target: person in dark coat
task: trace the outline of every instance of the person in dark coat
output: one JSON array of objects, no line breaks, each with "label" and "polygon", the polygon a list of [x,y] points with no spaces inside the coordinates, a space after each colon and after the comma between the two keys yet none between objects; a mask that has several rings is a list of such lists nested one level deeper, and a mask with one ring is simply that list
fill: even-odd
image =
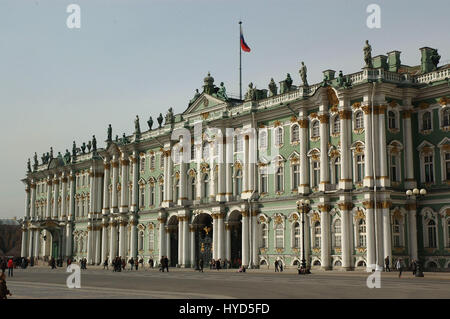
[{"label": "person in dark coat", "polygon": [[5,273],[6,267],[7,269],[7,265],[5,259],[3,259],[0,263],[0,267],[2,271],[2,273]]},{"label": "person in dark coat", "polygon": [[167,256],[165,256],[164,261],[164,265],[167,271],[168,273],[169,271],[169,260]]},{"label": "person in dark coat", "polygon": [[137,271],[138,270],[139,262],[137,256],[134,261],[135,270]]},{"label": "person in dark coat", "polygon": [[134,259],[132,258],[130,258],[129,262],[130,266],[130,270],[132,271],[134,266]]},{"label": "person in dark coat", "polygon": [[417,271],[417,261],[414,259],[413,258],[411,265],[412,269],[412,273],[414,277]]},{"label": "person in dark coat", "polygon": [[221,268],[221,262],[219,258],[218,260],[216,260],[215,264],[215,268],[218,270],[222,269]]},{"label": "person in dark coat", "polygon": [[199,272],[203,272],[204,264],[202,257],[199,261]]},{"label": "person in dark coat", "polygon": [[56,262],[54,258],[51,258],[50,265],[51,263],[51,269],[56,269],[57,267],[56,266]]},{"label": "person in dark coat", "polygon": [[385,270],[386,272],[390,272],[390,262],[389,257],[388,255],[385,259]]},{"label": "person in dark coat", "polygon": [[7,295],[12,296],[12,295],[8,289],[6,283],[6,278],[5,273],[1,273],[0,276],[0,300],[3,299],[7,299]]},{"label": "person in dark coat", "polygon": [[275,260],[274,267],[275,265],[275,272],[279,272],[279,264],[278,260]]},{"label": "person in dark coat", "polygon": [[108,267],[108,258],[106,258],[103,264],[103,269],[105,269],[105,266],[107,270],[109,270]]}]

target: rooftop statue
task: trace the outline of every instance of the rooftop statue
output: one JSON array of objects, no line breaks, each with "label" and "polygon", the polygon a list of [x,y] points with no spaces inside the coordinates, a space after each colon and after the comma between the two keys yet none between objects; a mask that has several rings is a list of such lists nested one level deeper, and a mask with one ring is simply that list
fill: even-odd
[{"label": "rooftop statue", "polygon": [[29,158],[28,157],[27,167],[27,171],[30,172],[31,172],[31,162]]},{"label": "rooftop statue", "polygon": [[38,166],[38,157],[36,152],[35,151],[34,158],[34,163],[33,167],[34,165],[34,170],[36,170]]},{"label": "rooftop statue", "polygon": [[82,153],[85,154],[86,147],[86,143],[84,141],[81,147]]},{"label": "rooftop statue", "polygon": [[270,96],[274,96],[277,95],[277,86],[273,78],[271,78],[271,80],[268,86],[270,94]]},{"label": "rooftop statue", "polygon": [[217,97],[220,98],[225,99],[223,100],[228,100],[228,98],[226,93],[226,89],[224,85],[224,82],[221,82],[220,85],[220,87],[218,91],[217,92]]},{"label": "rooftop statue", "polygon": [[165,124],[172,124],[174,121],[174,116],[172,107],[170,107],[167,114],[166,115],[165,120]]},{"label": "rooftop statue", "polygon": [[73,157],[76,157],[77,151],[76,143],[77,142],[73,141],[72,154]]},{"label": "rooftop statue", "polygon": [[287,89],[290,90],[292,85],[292,81],[293,82],[289,73],[287,73],[287,76],[285,82],[287,86]]},{"label": "rooftop statue", "polygon": [[307,87],[308,86],[307,77],[307,68],[303,61],[301,63],[302,65],[299,71],[300,75],[303,85],[303,86]]},{"label": "rooftop statue", "polygon": [[140,135],[141,131],[140,130],[140,126],[139,119],[138,115],[136,115],[135,124],[135,133],[136,135]]},{"label": "rooftop statue", "polygon": [[115,137],[115,142],[118,142],[119,140],[119,138],[117,134]]},{"label": "rooftop statue", "polygon": [[128,142],[128,140],[125,133],[123,133],[122,140],[121,139],[122,144],[127,144]]},{"label": "rooftop statue", "polygon": [[150,116],[149,121],[148,119],[147,123],[150,131],[152,129],[153,121],[152,117]]},{"label": "rooftop statue", "polygon": [[109,124],[107,132],[107,140],[108,142],[112,141],[112,128],[111,124]]},{"label": "rooftop statue", "polygon": [[92,148],[95,153],[97,150],[97,143],[95,135],[93,135],[92,140]]},{"label": "rooftop statue", "polygon": [[46,155],[44,152],[42,156],[41,155],[42,164],[46,164]]},{"label": "rooftop statue", "polygon": [[196,89],[196,92],[193,98],[189,101],[189,105],[190,105],[195,102],[195,100],[202,94],[200,94],[198,89]]},{"label": "rooftop statue", "polygon": [[53,159],[53,149],[54,148],[50,147],[50,155],[49,159]]},{"label": "rooftop statue", "polygon": [[61,152],[58,152],[57,158],[60,160],[62,160],[62,156]]},{"label": "rooftop statue", "polygon": [[344,78],[342,70],[340,71],[339,72],[339,73],[337,81],[339,86],[341,87],[343,86],[345,82],[345,78]]},{"label": "rooftop statue", "polygon": [[157,119],[159,126],[159,128],[161,128],[163,120],[163,117],[161,112]]},{"label": "rooftop statue", "polygon": [[70,163],[71,159],[71,156],[69,151],[68,150],[67,148],[64,156],[64,162],[67,163],[65,164]]},{"label": "rooftop statue", "polygon": [[91,150],[92,144],[90,140],[87,145],[88,150],[88,154]]},{"label": "rooftop statue", "polygon": [[434,49],[430,57],[430,59],[433,64],[435,68],[436,70],[439,63],[441,57],[438,53],[438,50],[436,49]]},{"label": "rooftop statue", "polygon": [[368,40],[366,40],[366,44],[363,49],[364,55],[365,67],[370,68],[372,68],[373,67],[372,62],[372,54],[371,56],[372,49],[371,45],[370,45]]},{"label": "rooftop statue", "polygon": [[253,87],[253,83],[251,82],[250,81],[248,88],[247,93],[246,91],[245,98],[244,96],[245,101],[249,101],[256,100],[256,88]]},{"label": "rooftop statue", "polygon": [[324,78],[322,82],[322,87],[327,87],[328,85],[328,76],[324,74]]}]

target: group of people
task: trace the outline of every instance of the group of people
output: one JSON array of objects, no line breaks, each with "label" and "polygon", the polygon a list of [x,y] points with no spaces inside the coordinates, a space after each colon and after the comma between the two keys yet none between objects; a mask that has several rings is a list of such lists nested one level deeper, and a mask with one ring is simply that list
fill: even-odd
[{"label": "group of people", "polygon": [[160,266],[159,271],[165,272],[164,271],[164,270],[168,270],[166,271],[169,272],[169,260],[167,256],[162,256],[162,258],[160,260]]},{"label": "group of people", "polygon": [[[401,278],[402,273],[405,268],[405,265],[402,258],[397,259],[397,260],[395,264],[395,268],[399,273],[398,277]],[[420,265],[418,261],[416,259],[412,259],[411,261],[410,268],[412,271],[412,275],[415,276],[419,270]],[[388,255],[385,259],[385,266],[384,270],[385,272],[389,272],[391,271],[390,266],[390,260]]]},{"label": "group of people", "polygon": [[1,262],[0,265],[1,271],[2,269],[2,274],[4,274],[7,268],[8,270],[8,277],[12,277],[13,275],[13,271],[15,267],[15,262],[14,264],[13,258],[9,258],[8,261],[5,257]]},{"label": "group of people", "polygon": [[13,275],[13,270],[15,266],[15,264],[13,260],[13,258],[9,258],[9,260],[5,260],[7,259],[5,258],[0,261],[1,272],[0,277],[0,299],[7,299],[7,296],[11,296],[12,295],[8,289],[6,283],[6,276],[5,271],[7,267],[8,270],[8,277],[12,277]]},{"label": "group of people", "polygon": [[[210,264],[210,269],[214,269],[218,270],[223,269],[230,269],[231,267],[232,266],[230,261],[226,259],[223,260],[219,258],[218,260],[211,259]],[[203,264],[203,260],[201,259],[202,264]],[[203,272],[203,267],[201,267],[202,269]]]},{"label": "group of people", "polygon": [[283,272],[283,265],[282,261],[279,260],[275,260],[274,264],[275,268],[275,272]]}]

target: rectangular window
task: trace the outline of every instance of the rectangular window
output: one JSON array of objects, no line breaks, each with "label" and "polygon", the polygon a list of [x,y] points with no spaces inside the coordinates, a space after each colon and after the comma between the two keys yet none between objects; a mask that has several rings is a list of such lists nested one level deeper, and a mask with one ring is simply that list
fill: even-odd
[{"label": "rectangular window", "polygon": [[450,179],[450,153],[445,153],[445,170],[446,168],[445,176],[447,181],[449,181]]},{"label": "rectangular window", "polygon": [[431,155],[424,157],[424,161],[425,177],[425,181],[426,183],[430,183],[434,181],[433,166],[433,156]]}]

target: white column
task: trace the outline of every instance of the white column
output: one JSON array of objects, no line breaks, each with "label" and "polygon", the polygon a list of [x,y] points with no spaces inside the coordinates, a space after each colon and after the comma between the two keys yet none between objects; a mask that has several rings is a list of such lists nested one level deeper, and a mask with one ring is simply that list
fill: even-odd
[{"label": "white column", "polygon": [[114,259],[114,258],[118,256],[117,251],[117,224],[111,216],[109,225],[110,227],[110,247],[109,260],[109,264],[111,264]]},{"label": "white column", "polygon": [[170,260],[171,256],[171,246],[170,237],[170,233],[168,229],[166,229],[166,235],[165,233],[166,241],[166,255],[169,260],[169,263],[173,261]]},{"label": "white column", "polygon": [[34,237],[35,235],[34,242],[34,252],[33,256],[37,258],[39,258],[40,242],[40,229],[38,228],[36,228],[34,232]]},{"label": "white column", "polygon": [[168,179],[167,180],[167,187],[164,191],[165,197],[166,195],[168,205],[166,206],[168,207],[172,206],[173,202],[173,186],[172,188],[173,182],[173,176],[172,178],[173,172],[173,165],[174,165],[171,154],[171,150],[169,150],[167,154],[167,164],[168,166],[167,171],[167,175],[164,176],[164,180]]},{"label": "white column", "polygon": [[97,265],[101,264],[101,245],[102,233],[101,235],[102,230],[102,226],[97,225],[96,224],[94,233],[95,235],[95,264]]},{"label": "white column", "polygon": [[409,231],[409,237],[410,255],[411,259],[418,259],[418,250],[417,235],[416,214],[416,206],[415,204],[411,204],[407,206],[408,211]]},{"label": "white column", "polygon": [[68,221],[72,221],[74,219],[75,215],[75,177],[73,173],[72,171],[69,177],[70,184],[69,193],[69,204]]},{"label": "white column", "polygon": [[125,258],[127,254],[126,249],[125,240],[126,242],[126,228],[127,222],[123,220],[120,221],[119,232],[119,255],[121,258]]},{"label": "white column", "polygon": [[104,166],[104,170],[103,191],[103,203],[102,214],[104,215],[108,215],[110,208],[110,194],[109,190],[110,182],[110,165],[109,161],[105,159]]},{"label": "white column", "polygon": [[188,267],[191,263],[190,259],[189,248],[190,247],[189,242],[190,237],[189,234],[189,219],[186,215],[183,220],[183,255],[182,253],[183,259],[182,264],[184,267]]},{"label": "white column", "polygon": [[[320,162],[321,160],[320,167],[320,178],[319,191],[327,191],[327,186],[330,182],[329,175],[329,158],[328,153],[329,133],[328,124],[329,120],[329,116],[327,113],[323,113],[318,116],[320,123]],[[323,233],[322,236],[323,238]]]},{"label": "white column", "polygon": [[30,201],[30,187],[27,185],[25,192],[26,190],[25,212],[25,219],[28,220],[30,219],[30,207],[32,203]]},{"label": "white column", "polygon": [[213,248],[212,255],[214,260],[217,260],[218,258],[218,215],[219,214],[216,213],[212,214],[213,220]]},{"label": "white column", "polygon": [[129,208],[129,176],[129,161],[126,155],[127,154],[123,154],[123,158],[121,162],[122,166],[122,171],[121,192],[121,206],[119,209],[120,213],[127,213]]},{"label": "white column", "polygon": [[300,169],[300,184],[298,190],[298,194],[309,194],[309,166],[307,158],[307,151],[308,143],[307,134],[308,124],[307,113],[305,109],[301,109],[300,114],[300,121],[299,119],[300,127]]},{"label": "white column", "polygon": [[372,269],[373,268],[368,268],[372,265],[375,265],[376,263],[375,237],[375,229],[374,214],[373,203],[371,200],[370,202],[366,207],[366,225],[367,237],[366,235],[367,241],[367,265],[368,269]]},{"label": "white column", "polygon": [[248,184],[249,196],[251,196],[253,192],[253,191],[257,189],[256,177],[256,173],[257,151],[257,147],[256,143],[257,139],[256,135],[255,130],[252,130],[249,134],[248,148],[249,148],[248,154],[249,172],[249,179]]},{"label": "white column", "polygon": [[233,193],[232,176],[233,154],[233,134],[232,136],[233,129],[226,129],[226,132],[225,143],[226,141],[225,150],[225,199],[226,201],[230,201],[232,199]]},{"label": "white column", "polygon": [[257,231],[257,212],[252,212],[251,220],[252,232],[252,261],[254,266],[257,267],[259,266],[259,249]]},{"label": "white column", "polygon": [[386,125],[385,114],[386,106],[382,104],[379,108],[379,122],[378,120],[379,128],[379,152],[380,160],[379,158],[380,172],[380,184],[382,187],[386,187],[390,186],[390,182],[387,163],[388,163],[388,159],[386,149],[387,151],[386,144]]},{"label": "white column", "polygon": [[341,244],[342,270],[351,270],[351,259],[352,253],[351,249],[350,222],[350,213],[352,202],[348,202],[340,205],[341,213],[341,219],[342,233]]},{"label": "white column", "polygon": [[190,238],[190,262],[191,268],[195,268],[197,262],[195,259],[195,233],[194,229],[192,225],[189,226]]},{"label": "white column", "polygon": [[95,184],[95,176],[94,169],[92,166],[89,175],[90,186],[89,199],[89,210],[87,211],[88,215],[88,217],[91,217],[94,212],[95,214],[95,197],[96,193]]},{"label": "white column", "polygon": [[66,225],[66,240],[65,242],[66,246],[66,257],[71,257],[72,255],[72,223],[69,221]]},{"label": "white column", "polygon": [[59,190],[59,179],[57,175],[58,174],[55,174],[53,182],[53,194],[54,192],[53,199],[53,204],[52,219],[58,219],[58,208]]},{"label": "white column", "polygon": [[131,232],[130,237],[131,241],[130,246],[130,254],[132,258],[136,258],[137,256],[137,222],[134,217],[133,217],[130,223],[131,225]]},{"label": "white column", "polygon": [[88,222],[88,228],[87,226],[88,231],[88,235],[87,252],[87,262],[90,264],[92,264],[94,260],[93,257],[92,247],[93,245],[93,226],[91,222]]},{"label": "white column", "polygon": [[218,239],[217,246],[217,257],[222,260],[224,260],[225,256],[224,251],[225,251],[224,246],[225,242],[224,233],[224,217],[222,213],[220,213],[219,212],[217,222],[218,220],[217,231],[217,241]]},{"label": "white column", "polygon": [[383,212],[382,203],[377,202],[377,210],[374,211],[375,230],[376,234],[375,238],[376,240],[376,262],[378,269],[382,271],[383,269],[384,260],[385,256],[384,249],[384,237],[383,216]]},{"label": "white column", "polygon": [[158,240],[159,248],[158,246],[159,253],[159,257],[158,264],[161,259],[161,257],[166,255],[166,237],[165,226],[166,218],[161,216],[161,213],[159,217],[158,216],[159,226],[159,236]]},{"label": "white column", "polygon": [[51,205],[52,187],[52,181],[49,176],[47,183],[47,207],[45,216],[48,220],[51,216],[50,214],[51,210]]},{"label": "white column", "polygon": [[364,124],[365,146],[365,155],[364,153],[365,162],[364,166],[365,170],[365,175],[363,185],[368,187],[372,187],[374,178],[373,176],[372,145],[372,134],[371,113],[370,115],[371,109],[369,105],[362,107],[364,114]]},{"label": "white column", "polygon": [[250,159],[249,152],[249,139],[248,135],[245,135],[243,142],[244,157],[243,158],[243,191],[241,197],[241,198],[245,199],[249,197],[251,195],[249,182],[250,178],[250,171],[249,166],[250,168],[249,159]]},{"label": "white column", "polygon": [[65,220],[69,213],[67,210],[67,183],[68,181],[66,173],[65,172],[62,178],[62,186],[61,205],[61,213],[60,211],[61,220]]},{"label": "white column", "polygon": [[183,235],[184,227],[184,217],[178,217],[178,259],[177,264],[180,265],[181,265],[184,257],[183,256],[183,245],[184,233]]},{"label": "white column", "polygon": [[330,219],[328,211],[329,211],[329,205],[325,204],[323,205],[319,205],[319,209],[321,210],[321,267],[326,270],[331,270],[330,255],[330,243],[329,239],[330,227],[329,228],[330,223]]},{"label": "white column", "polygon": [[21,230],[22,230],[22,234],[21,251],[21,257],[27,257],[27,253],[28,235],[28,231],[26,227],[24,225]]},{"label": "white column", "polygon": [[352,189],[352,184],[351,171],[352,173],[351,164],[351,155],[350,151],[351,139],[351,118],[352,112],[346,109],[339,112],[341,130],[340,134],[341,152],[341,178],[339,182],[339,189]]},{"label": "white column", "polygon": [[187,164],[183,160],[180,164],[180,171],[179,190],[179,198],[174,200],[178,200],[178,205],[183,205],[186,201],[188,199],[187,192]]},{"label": "white column", "polygon": [[222,129],[217,145],[218,147],[218,176],[217,180],[218,184],[218,194],[216,194],[216,201],[220,202],[224,202],[226,199],[226,159],[225,155],[226,149],[226,138]]},{"label": "white column", "polygon": [[115,156],[114,154],[112,163],[113,177],[112,194],[112,198],[111,213],[116,213],[119,211],[118,208],[118,197],[117,186],[119,179],[119,162],[116,155]]},{"label": "white column", "polygon": [[[108,255],[107,239],[108,233],[108,222],[107,218],[103,218],[102,223],[102,232],[101,251],[101,262],[103,263],[106,259]],[[111,261],[111,257],[110,256],[108,263]]]},{"label": "white column", "polygon": [[29,258],[33,257],[33,252],[34,252],[33,248],[34,234],[35,231],[31,228],[30,230],[29,228],[28,239],[28,246],[27,257]]},{"label": "white column", "polygon": [[384,256],[382,257],[387,258],[385,257],[389,256],[389,260],[392,261],[392,248],[391,231],[391,227],[390,216],[389,207],[383,207],[382,211],[383,221],[383,236]]},{"label": "white column", "polygon": [[31,191],[31,195],[30,210],[31,219],[37,219],[36,212],[36,185],[33,180],[30,186]]},{"label": "white column", "polygon": [[139,210],[138,201],[138,192],[139,188],[138,181],[139,176],[138,157],[138,153],[134,150],[132,158],[131,156],[133,174],[132,179],[132,189],[131,208],[131,212],[136,212]]},{"label": "white column", "polygon": [[405,142],[404,147],[405,165],[406,169],[405,174],[405,189],[411,189],[417,187],[417,183],[414,176],[414,166],[413,168],[414,160],[414,152],[412,135],[411,118],[411,113],[412,113],[411,109],[406,109],[401,113],[403,114]]},{"label": "white column", "polygon": [[248,211],[242,211],[242,261],[242,265],[247,266],[249,265],[249,220]]},{"label": "white column", "polygon": [[230,225],[226,224],[228,225],[225,225],[225,236],[226,238],[225,251],[226,249],[225,253],[226,259],[229,261],[231,261],[231,234]]}]

